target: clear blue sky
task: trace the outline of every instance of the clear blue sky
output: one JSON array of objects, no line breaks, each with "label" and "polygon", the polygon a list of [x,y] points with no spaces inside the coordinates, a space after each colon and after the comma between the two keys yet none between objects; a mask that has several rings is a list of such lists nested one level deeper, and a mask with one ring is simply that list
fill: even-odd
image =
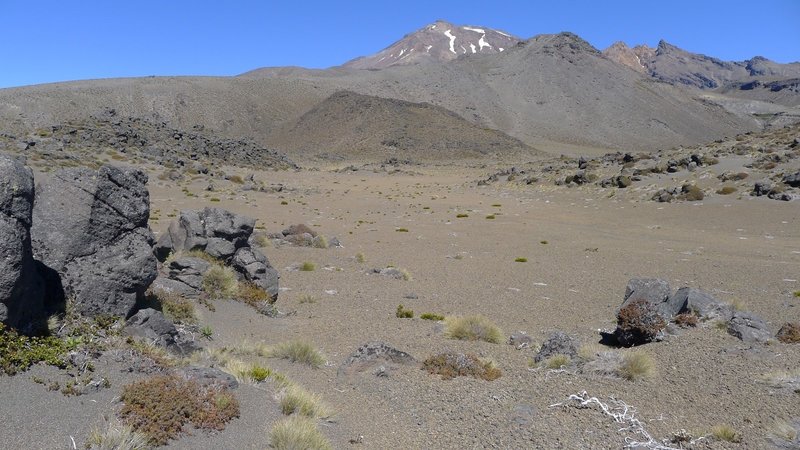
[{"label": "clear blue sky", "polygon": [[730,60],[744,60],[758,54],[780,62],[800,61],[800,0],[767,0],[752,2],[706,0],[680,1],[519,1],[497,2],[460,0],[454,1],[379,0],[340,2],[309,0],[280,1],[86,0],[0,0],[0,87],[79,79],[158,75],[235,75],[258,67],[292,65],[321,68],[337,65],[357,56],[375,53],[404,35],[440,18],[458,24],[480,25],[500,29],[527,39],[537,34],[572,31],[601,49],[620,39],[631,45],[643,43],[653,46],[662,38],[684,49]]}]

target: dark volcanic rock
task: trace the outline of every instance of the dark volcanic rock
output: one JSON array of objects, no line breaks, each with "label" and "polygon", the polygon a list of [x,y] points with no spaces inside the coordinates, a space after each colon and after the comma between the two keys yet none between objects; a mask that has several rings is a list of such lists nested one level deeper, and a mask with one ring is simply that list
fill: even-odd
[{"label": "dark volcanic rock", "polygon": [[234,254],[235,250],[248,245],[248,239],[253,231],[255,220],[220,208],[206,208],[200,211],[194,210],[181,210],[179,219],[171,223],[166,233],[160,238],[156,247],[156,252],[159,258],[163,260],[172,252],[198,250],[203,250],[227,263]]},{"label": "dark volcanic rock", "polygon": [[252,282],[267,292],[271,297],[273,301],[277,300],[279,289],[279,273],[270,264],[266,256],[260,250],[250,247],[243,247],[237,251],[231,262],[232,267],[248,281]]},{"label": "dark volcanic rock", "polygon": [[795,172],[797,173],[785,175],[782,180],[783,182],[784,183],[790,186],[795,187],[800,187],[800,172]]},{"label": "dark volcanic rock", "polygon": [[729,304],[719,301],[710,294],[701,290],[688,287],[684,287],[677,290],[670,299],[670,303],[675,305],[680,304],[684,305],[683,309],[694,313],[702,320],[707,320],[720,319],[726,321],[730,320],[733,315],[733,307]]},{"label": "dark volcanic rock", "polygon": [[763,343],[769,341],[772,337],[766,324],[763,319],[751,313],[742,311],[734,312],[732,319],[728,323],[727,332],[745,342],[752,343],[756,342]]},{"label": "dark volcanic rock", "polygon": [[127,320],[125,330],[126,335],[142,338],[147,342],[152,343],[180,355],[187,355],[197,350],[198,348],[194,341],[188,338],[177,330],[174,324],[165,318],[161,312],[150,308],[146,308],[139,311]]},{"label": "dark volcanic rock", "polygon": [[556,331],[550,335],[546,341],[542,344],[541,348],[534,359],[537,363],[550,357],[556,355],[566,355],[573,359],[576,357],[578,345],[576,341],[565,333],[560,331]]},{"label": "dark volcanic rock", "polygon": [[[370,342],[359,347],[340,367],[339,374],[351,375],[356,373],[363,372],[376,366],[411,364],[416,360],[408,353],[398,350],[383,342]],[[387,373],[384,366],[383,374]]]},{"label": "dark volcanic rock", "polygon": [[30,331],[42,314],[44,306],[42,281],[37,271],[32,254],[30,232],[34,199],[34,185],[32,171],[20,162],[8,156],[0,154],[0,255],[0,322],[25,331]]},{"label": "dark volcanic rock", "polygon": [[146,187],[147,175],[139,170],[105,166],[96,171],[84,168],[61,170],[50,181],[38,187],[33,212],[33,225],[31,232],[34,255],[46,268],[58,274],[60,286],[50,277],[47,287],[47,295],[52,300],[59,301],[58,297],[62,295],[73,299],[77,311],[89,316],[104,314],[126,317],[130,315],[148,287],[157,276],[157,263],[152,252],[153,237],[148,227],[149,207],[149,194]]},{"label": "dark volcanic rock", "polygon": [[670,297],[671,290],[668,282],[662,279],[644,278],[634,278],[629,281],[626,287],[622,308],[634,300],[643,299],[657,308],[662,317],[666,320],[670,319],[681,311],[685,305],[679,297]]}]

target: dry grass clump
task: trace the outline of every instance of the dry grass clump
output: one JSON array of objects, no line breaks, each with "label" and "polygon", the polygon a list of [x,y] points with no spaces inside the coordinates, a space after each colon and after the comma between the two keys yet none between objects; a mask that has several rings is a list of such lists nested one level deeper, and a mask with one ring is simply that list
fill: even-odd
[{"label": "dry grass clump", "polygon": [[499,343],[504,339],[501,330],[495,324],[485,317],[481,315],[474,315],[465,317],[453,317],[445,319],[446,327],[446,336],[453,339],[464,340],[480,340],[491,343]]},{"label": "dry grass clump", "polygon": [[524,257],[516,257],[514,261],[516,262],[523,263],[528,261],[528,259]]},{"label": "dry grass clump", "polygon": [[716,191],[717,194],[722,195],[729,195],[734,193],[737,192],[737,188],[733,186],[724,186]]},{"label": "dry grass clump", "polygon": [[592,361],[596,359],[601,353],[608,351],[607,347],[600,344],[595,343],[591,343],[582,345],[578,348],[577,355],[579,359],[584,362]]},{"label": "dry grass clump", "polygon": [[396,310],[396,317],[399,318],[413,318],[414,316],[414,311],[409,309],[405,309],[403,305],[399,304]]},{"label": "dry grass clump", "polygon": [[695,314],[691,313],[682,313],[675,316],[674,320],[675,324],[682,328],[696,327],[698,323],[698,318]]},{"label": "dry grass clump", "polygon": [[313,271],[316,269],[316,265],[312,262],[306,261],[300,265],[299,270],[302,271]]},{"label": "dry grass clump", "polygon": [[230,298],[236,295],[238,290],[238,280],[233,270],[229,267],[214,264],[204,273],[202,282],[203,290],[212,298]]},{"label": "dry grass clump", "polygon": [[224,389],[206,388],[195,381],[185,380],[175,376],[157,375],[124,386],[120,398],[124,405],[120,412],[120,416],[125,424],[129,425],[136,431],[146,434],[153,445],[165,445],[169,440],[177,438],[182,432],[185,426],[189,423],[200,429],[223,430],[227,422],[239,415],[239,404],[235,397]]},{"label": "dry grass clump", "polygon": [[799,436],[800,438],[800,422],[796,421],[792,424],[783,420],[778,420],[769,427],[769,440],[779,448],[796,448],[800,447]]},{"label": "dry grass clump", "polygon": [[571,364],[571,358],[567,355],[560,354],[556,354],[542,361],[542,364],[545,368],[553,370],[563,369]]},{"label": "dry grass clump", "polygon": [[784,324],[780,329],[776,335],[776,338],[781,342],[789,344],[800,343],[800,323],[796,322],[790,322]]},{"label": "dry grass clump", "polygon": [[460,376],[469,376],[488,381],[492,381],[500,377],[503,373],[491,362],[485,362],[480,360],[476,355],[472,354],[442,353],[428,358],[423,362],[422,369],[427,371],[432,374],[438,374],[445,380],[454,378]]},{"label": "dry grass clump", "polygon": [[288,385],[279,395],[279,403],[281,410],[284,415],[290,415],[295,414],[311,418],[327,418],[331,415],[329,407],[324,403],[319,395],[307,391],[301,387],[296,385]]},{"label": "dry grass clump", "polygon": [[301,416],[293,416],[276,423],[270,432],[270,445],[277,450],[333,450],[331,444],[317,428],[315,422],[309,419]]},{"label": "dry grass clump", "polygon": [[241,301],[251,306],[257,306],[265,302],[272,303],[272,299],[266,291],[255,284],[248,281],[238,282],[236,298]]},{"label": "dry grass clump", "polygon": [[697,186],[693,184],[686,184],[682,186],[682,193],[679,198],[689,201],[699,201],[704,199],[704,194],[702,190]]},{"label": "dry grass clump", "polygon": [[196,324],[198,319],[195,310],[194,303],[177,293],[161,291],[155,291],[153,294],[161,305],[161,309],[165,317],[176,323],[187,324]]},{"label": "dry grass clump", "polygon": [[362,252],[360,252],[356,254],[355,257],[356,262],[360,263],[364,263],[366,260],[365,254]]},{"label": "dry grass clump", "polygon": [[325,363],[325,359],[321,353],[314,348],[311,344],[304,341],[294,340],[279,344],[270,350],[268,355],[269,357],[286,359],[292,362],[299,362],[305,364],[314,368],[318,368]]},{"label": "dry grass clump", "polygon": [[150,448],[148,436],[134,431],[132,427],[116,423],[110,423],[105,431],[95,429],[91,431],[85,445],[88,450],[142,450]]},{"label": "dry grass clump", "polygon": [[630,352],[625,354],[622,359],[622,363],[617,372],[620,377],[632,381],[644,380],[651,378],[655,373],[655,363],[653,358],[647,353],[639,351],[640,352]]},{"label": "dry grass clump", "polygon": [[711,427],[711,433],[713,437],[717,440],[728,442],[735,443],[741,442],[741,436],[739,432],[729,425],[725,424],[719,424]]}]

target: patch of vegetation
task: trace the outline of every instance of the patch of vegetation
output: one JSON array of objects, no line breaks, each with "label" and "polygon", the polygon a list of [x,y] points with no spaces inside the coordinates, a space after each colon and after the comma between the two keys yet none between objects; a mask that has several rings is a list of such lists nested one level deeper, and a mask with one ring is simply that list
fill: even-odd
[{"label": "patch of vegetation", "polygon": [[789,344],[793,344],[800,343],[800,323],[796,322],[788,322],[783,325],[775,337],[781,342]]},{"label": "patch of vegetation", "polygon": [[424,313],[419,317],[424,320],[441,321],[445,319],[444,315],[440,315],[435,313]]},{"label": "patch of vegetation", "polygon": [[305,304],[307,303],[312,304],[317,302],[317,299],[313,296],[309,294],[302,294],[299,298],[298,302],[301,304]]},{"label": "patch of vegetation", "polygon": [[500,204],[493,204],[490,206],[495,207],[502,207],[502,205]]},{"label": "patch of vegetation", "polygon": [[199,329],[200,332],[203,337],[209,340],[211,340],[213,336],[213,330],[209,325],[205,325]]},{"label": "patch of vegetation", "polygon": [[272,370],[258,365],[255,365],[249,369],[249,377],[251,378],[256,382],[262,382],[269,378],[272,374]]},{"label": "patch of vegetation", "polygon": [[617,325],[619,329],[634,336],[633,341],[640,342],[650,342],[666,327],[666,323],[652,304],[643,299],[638,299],[630,302],[619,310],[617,317]]},{"label": "patch of vegetation", "polygon": [[407,228],[396,228],[395,231],[398,232],[406,232],[407,234],[408,230]]},{"label": "patch of vegetation", "polygon": [[546,240],[542,240],[541,239],[540,244],[545,245],[549,244],[550,243]]},{"label": "patch of vegetation", "polygon": [[162,347],[158,346],[151,342],[145,341],[138,341],[129,337],[126,342],[131,348],[133,350],[142,356],[151,359],[158,367],[168,368],[177,366],[180,363],[167,350]]},{"label": "patch of vegetation", "polygon": [[211,202],[219,202],[221,201],[220,198],[216,197],[212,197],[208,200]]},{"label": "patch of vegetation", "polygon": [[685,200],[690,201],[699,201],[704,199],[704,194],[702,190],[697,185],[691,184],[686,184],[682,186],[682,193],[680,197]]},{"label": "patch of vegetation", "polygon": [[675,324],[682,328],[696,327],[698,324],[698,318],[696,314],[690,313],[682,313],[675,316],[674,320]]},{"label": "patch of vegetation", "polygon": [[270,432],[270,445],[277,450],[333,450],[331,444],[317,428],[315,422],[309,419],[301,416],[293,416],[276,423]]},{"label": "patch of vegetation", "polygon": [[635,381],[649,379],[655,374],[655,363],[652,357],[647,353],[639,351],[626,353],[623,357],[622,363],[618,370],[618,374],[620,377],[630,381]]},{"label": "patch of vegetation", "polygon": [[356,262],[360,263],[364,263],[366,260],[364,253],[360,252],[356,254],[355,257]]},{"label": "patch of vegetation", "polygon": [[237,175],[233,175],[229,177],[229,181],[236,184],[243,184],[244,182],[243,178],[241,176]]},{"label": "patch of vegetation", "polygon": [[800,298],[800,290],[796,291],[793,294],[794,297]]},{"label": "patch of vegetation", "polygon": [[413,318],[414,314],[413,310],[407,309],[405,309],[403,305],[399,304],[396,310],[396,317],[399,318]]},{"label": "patch of vegetation", "polygon": [[114,423],[110,423],[107,429],[103,431],[96,429],[91,431],[85,445],[88,450],[142,450],[150,447],[148,437],[141,433],[135,432],[131,426]]},{"label": "patch of vegetation", "polygon": [[325,363],[325,359],[321,353],[314,348],[314,346],[307,342],[298,340],[294,340],[279,344],[270,350],[268,357],[286,359],[292,362],[297,362],[305,364],[314,368],[318,368]]},{"label": "patch of vegetation", "polygon": [[485,317],[481,315],[475,315],[464,317],[454,317],[446,319],[446,336],[453,339],[464,340],[479,340],[491,343],[500,343],[503,339],[502,332],[495,324]]},{"label": "patch of vegetation", "polygon": [[741,442],[741,436],[739,432],[732,427],[726,424],[719,424],[711,427],[711,434],[716,440],[734,443],[738,443]]},{"label": "patch of vegetation", "polygon": [[206,388],[195,381],[190,381],[169,375],[156,375],[124,386],[120,398],[124,405],[120,412],[121,419],[136,431],[146,434],[153,445],[164,445],[170,440],[178,437],[183,431],[185,426],[190,423],[197,428],[211,430],[223,430],[227,422],[239,415],[239,404],[235,397],[223,389]]},{"label": "patch of vegetation", "polygon": [[161,305],[161,309],[165,317],[176,323],[183,324],[197,324],[197,318],[194,303],[178,294],[164,291],[157,291],[153,293]]},{"label": "patch of vegetation", "polygon": [[545,368],[553,370],[563,369],[571,364],[571,358],[567,355],[559,354],[555,354],[544,360],[542,364]]},{"label": "patch of vegetation", "polygon": [[316,265],[312,262],[306,261],[300,265],[299,270],[302,271],[313,271],[316,269]]},{"label": "patch of vegetation", "polygon": [[456,215],[456,218],[468,218],[469,216],[468,214],[464,213],[460,213]]},{"label": "patch of vegetation", "polygon": [[214,264],[203,275],[202,287],[205,293],[212,298],[232,298],[237,294],[238,286],[238,280],[232,268],[225,266]]},{"label": "patch of vegetation", "polygon": [[520,263],[524,263],[528,261],[528,259],[524,257],[518,257],[517,259],[516,257],[514,261]]},{"label": "patch of vegetation", "polygon": [[493,220],[497,217],[493,214],[489,214],[491,215],[487,215],[485,218],[489,220]]},{"label": "patch of vegetation", "polygon": [[69,344],[64,340],[52,336],[40,337],[30,337],[18,334],[17,331],[0,323],[0,373],[13,375],[20,371],[25,371],[31,366],[40,362],[63,368],[68,366],[63,356],[75,346]]},{"label": "patch of vegetation", "polygon": [[301,387],[296,385],[290,385],[281,393],[279,403],[282,413],[286,415],[296,414],[311,418],[326,418],[330,416],[330,409],[323,402],[319,395],[307,391]]},{"label": "patch of vegetation", "polygon": [[242,282],[238,282],[237,293],[236,298],[241,301],[251,306],[257,306],[265,302],[271,302],[272,299],[266,291],[252,282],[246,281]]},{"label": "patch of vegetation", "polygon": [[722,195],[729,195],[734,193],[737,192],[737,188],[733,186],[724,186],[716,191],[717,194]]},{"label": "patch of vegetation", "polygon": [[452,379],[459,376],[469,376],[488,381],[492,381],[501,377],[502,373],[493,363],[481,361],[476,355],[472,354],[442,353],[430,357],[425,360],[422,365],[422,369],[427,371],[432,374],[438,374],[445,380]]}]

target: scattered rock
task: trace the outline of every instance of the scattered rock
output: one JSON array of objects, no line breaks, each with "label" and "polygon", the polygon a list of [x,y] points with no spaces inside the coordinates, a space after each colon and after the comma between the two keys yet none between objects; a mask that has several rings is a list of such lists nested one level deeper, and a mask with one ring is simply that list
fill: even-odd
[{"label": "scattered rock", "polygon": [[772,190],[772,184],[768,181],[759,181],[754,184],[753,195],[757,196],[761,196],[768,195]]},{"label": "scattered rock", "polygon": [[800,187],[800,171],[797,172],[793,174],[791,174],[785,175],[782,180],[782,182],[792,187]]},{"label": "scattered rock", "polygon": [[38,186],[33,211],[33,224],[31,231],[34,257],[59,276],[47,276],[46,296],[62,303],[65,298],[72,298],[77,311],[87,316],[104,315],[127,317],[134,312],[137,303],[157,275],[157,262],[152,252],[153,237],[148,227],[149,207],[149,194],[146,187],[147,175],[141,170],[104,166],[96,171],[84,168],[65,169],[55,173],[51,180]]},{"label": "scattered rock", "polygon": [[128,319],[124,331],[126,335],[142,338],[148,342],[164,348],[179,355],[187,355],[199,349],[194,341],[188,338],[177,330],[174,324],[165,318],[161,312],[151,308],[147,308],[139,311]]},{"label": "scattered rock", "polygon": [[532,345],[533,341],[531,337],[526,333],[521,331],[512,334],[509,338],[508,343],[518,349],[526,348]]},{"label": "scattered rock", "polygon": [[772,336],[764,320],[752,313],[743,311],[736,311],[728,323],[727,332],[733,336],[747,343],[764,343],[770,340]]},{"label": "scattered rock", "polygon": [[688,287],[684,287],[677,290],[670,299],[669,303],[676,305],[683,305],[681,311],[689,311],[697,315],[700,320],[706,321],[719,319],[727,322],[732,318],[734,310],[730,304],[719,301],[710,294],[704,291],[697,289]]},{"label": "scattered rock", "polygon": [[155,250],[160,259],[164,260],[171,252],[197,250],[212,251],[218,254],[218,258],[227,263],[234,254],[235,250],[248,245],[248,239],[252,233],[255,223],[255,219],[233,213],[225,209],[208,207],[202,210],[181,210],[179,219],[171,223],[167,231],[159,240]]},{"label": "scattered rock", "polygon": [[44,311],[44,291],[42,287],[42,281],[33,258],[30,233],[34,200],[34,183],[32,171],[21,162],[6,155],[0,153],[0,252],[3,256],[0,260],[0,322],[26,332],[33,332]]},{"label": "scattered rock", "polygon": [[560,331],[555,331],[545,340],[540,349],[534,358],[535,362],[540,362],[554,355],[564,355],[574,359],[577,355],[578,346],[576,340],[565,333]]},{"label": "scattered rock", "polygon": [[401,270],[393,267],[386,267],[388,268],[378,269],[377,268],[372,270],[373,273],[378,274],[392,278],[400,280],[404,279],[408,276]]},{"label": "scattered rock", "polygon": [[177,369],[176,374],[187,380],[195,381],[204,387],[210,387],[236,389],[239,385],[237,380],[231,375],[219,369],[215,368],[192,366]]},{"label": "scattered rock", "polygon": [[377,366],[383,366],[385,370],[383,372],[387,374],[398,365],[414,364],[415,360],[411,355],[405,352],[398,350],[383,342],[370,342],[359,347],[340,367],[338,373],[340,374],[351,375],[362,372]]},{"label": "scattered rock", "polygon": [[642,299],[654,306],[665,320],[669,320],[683,309],[684,305],[679,297],[670,298],[671,290],[668,282],[662,279],[648,278],[635,278],[628,281],[623,302],[621,308],[635,300]]}]

